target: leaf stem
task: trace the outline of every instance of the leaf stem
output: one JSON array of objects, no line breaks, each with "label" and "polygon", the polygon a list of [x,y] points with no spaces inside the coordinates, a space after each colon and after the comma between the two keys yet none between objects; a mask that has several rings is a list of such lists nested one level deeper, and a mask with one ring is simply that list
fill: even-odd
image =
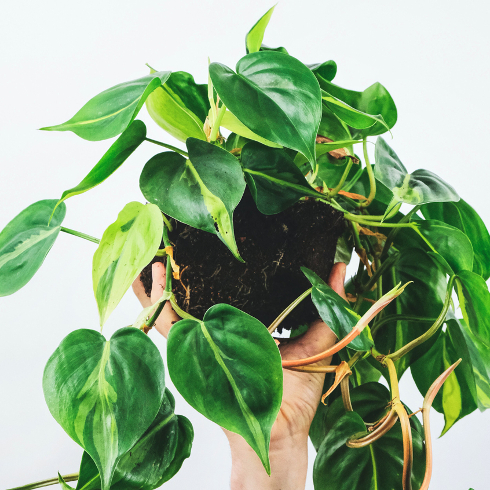
[{"label": "leaf stem", "polygon": [[436,320],[436,318],[431,318],[423,317],[412,315],[407,315],[393,314],[385,317],[377,322],[375,326],[371,330],[371,334],[374,336],[381,327],[382,326],[392,321],[405,321],[425,323],[434,323]]},{"label": "leaf stem", "polygon": [[188,153],[178,148],[171,145],[148,138],[145,138],[145,140],[152,143],[165,148],[169,149],[182,155],[186,157],[188,157]]},{"label": "leaf stem", "polygon": [[398,416],[395,410],[390,410],[386,416],[382,420],[378,427],[372,432],[365,436],[355,439],[349,439],[346,444],[349,448],[358,448],[365,447],[371,444],[380,438],[388,432],[395,424],[398,419]]},{"label": "leaf stem", "polygon": [[342,188],[343,184],[344,184],[346,179],[353,164],[353,160],[352,158],[348,158],[348,163],[347,161],[346,167],[339,182],[338,183],[332,190],[328,192],[328,197],[333,197],[338,194],[338,193]]},{"label": "leaf stem", "polygon": [[63,227],[60,227],[60,231],[79,237],[97,244],[101,243],[100,242],[100,240],[96,238],[86,234],[79,232],[75,230]]},{"label": "leaf stem", "polygon": [[368,226],[372,226],[390,228],[414,228],[414,223],[394,223],[378,222],[373,220],[365,219],[361,216],[349,213],[344,214],[344,218],[350,221],[356,222]]},{"label": "leaf stem", "polygon": [[435,334],[443,323],[446,317],[446,315],[451,303],[451,299],[453,284],[456,278],[456,274],[450,277],[447,287],[446,295],[443,307],[439,315],[431,327],[423,334],[417,338],[405,345],[394,353],[388,355],[387,358],[394,361],[398,360],[413,349],[427,340]]},{"label": "leaf stem", "polygon": [[309,288],[297,298],[282,312],[280,314],[271,324],[268,328],[269,333],[273,333],[280,324],[298,304],[300,304],[307,296],[311,294],[313,288]]},{"label": "leaf stem", "polygon": [[369,179],[370,187],[370,192],[367,200],[362,203],[360,207],[368,207],[373,200],[376,194],[376,180],[369,159],[367,149],[367,140],[365,137],[363,140],[363,150],[366,167]]},{"label": "leaf stem", "polygon": [[[17,487],[9,489],[7,490],[31,490],[60,483],[59,482],[58,475],[57,477],[48,479]],[[77,481],[79,477],[79,473],[72,473],[61,477],[65,480],[65,482]]]},{"label": "leaf stem", "polygon": [[369,291],[376,283],[379,277],[381,279],[382,274],[396,263],[399,258],[399,253],[392,255],[385,261],[380,265],[377,268],[375,272],[365,285],[361,286],[363,292]]},{"label": "leaf stem", "polygon": [[220,126],[226,110],[226,106],[223,102],[220,108],[219,108],[217,116],[212,128],[210,136],[210,142],[215,142],[218,136]]},{"label": "leaf stem", "polygon": [[341,390],[341,394],[345,410],[348,411],[353,411],[353,409],[350,397],[349,382],[349,376],[345,376],[341,381],[340,384]]}]

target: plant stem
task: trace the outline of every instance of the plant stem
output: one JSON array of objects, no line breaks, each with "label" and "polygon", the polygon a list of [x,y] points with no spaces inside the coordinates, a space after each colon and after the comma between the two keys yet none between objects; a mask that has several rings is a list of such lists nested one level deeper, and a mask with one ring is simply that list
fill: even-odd
[{"label": "plant stem", "polygon": [[[54,477],[56,478],[52,478],[36,482],[18,487],[12,488],[7,490],[32,490],[34,489],[52,485],[59,483],[58,477]],[[79,477],[79,473],[74,473],[72,474],[65,475],[61,477],[67,482],[76,481]]]},{"label": "plant stem", "polygon": [[162,213],[162,218],[165,224],[165,225],[171,233],[173,230],[173,228],[170,222],[166,216]]},{"label": "plant stem", "polygon": [[361,287],[363,292],[371,290],[371,289],[384,272],[390,268],[396,263],[399,258],[399,253],[391,255],[388,259],[378,266],[376,271],[373,275],[364,286]]},{"label": "plant stem", "polygon": [[210,142],[215,142],[217,138],[219,131],[220,125],[223,118],[226,110],[226,106],[222,103],[221,107],[219,108],[216,120],[213,125],[212,130],[210,136]]},{"label": "plant stem", "polygon": [[349,376],[345,376],[341,381],[340,384],[341,390],[341,394],[345,410],[348,411],[353,411],[353,409],[350,397],[349,384]]},{"label": "plant stem", "polygon": [[371,334],[374,336],[381,327],[382,326],[392,321],[404,321],[432,323],[436,322],[436,318],[431,318],[423,317],[412,315],[408,315],[392,314],[394,315],[389,315],[378,321],[375,326],[371,330]]},{"label": "plant stem", "polygon": [[363,150],[365,161],[367,171],[369,179],[370,187],[370,192],[367,200],[361,203],[361,207],[368,207],[374,199],[376,192],[376,181],[369,159],[367,149],[367,140],[365,137],[363,140]]},{"label": "plant stem", "polygon": [[188,157],[188,153],[178,148],[171,145],[148,138],[145,138],[145,140],[152,143],[163,147],[169,149],[182,155],[186,157]]},{"label": "plant stem", "polygon": [[60,227],[60,231],[79,237],[97,244],[101,243],[100,242],[100,240],[96,238],[86,234],[79,232],[78,231],[63,227]]},{"label": "plant stem", "polygon": [[390,228],[414,228],[414,224],[410,223],[394,223],[376,222],[373,220],[367,220],[360,216],[349,213],[344,214],[344,218],[350,221],[356,222],[368,226],[372,226]]},{"label": "plant stem", "polygon": [[395,424],[398,419],[398,416],[395,410],[391,410],[383,419],[379,426],[372,432],[367,435],[357,439],[349,439],[346,444],[349,448],[358,448],[365,447],[371,444],[380,438],[388,432]]},{"label": "plant stem", "polygon": [[453,284],[457,276],[454,275],[450,277],[447,287],[446,295],[443,307],[439,315],[433,324],[424,334],[405,345],[394,353],[388,355],[387,358],[394,361],[398,360],[410,351],[427,340],[436,333],[445,320],[447,312],[450,306]]},{"label": "plant stem", "polygon": [[186,312],[181,309],[176,302],[175,297],[173,294],[170,300],[172,307],[177,314],[179,316],[183,319],[188,319],[193,320],[198,322],[202,322],[200,320]]},{"label": "plant stem", "polygon": [[[361,165],[359,165],[359,168],[356,173],[350,181],[344,186],[344,190],[347,192],[355,185],[361,176],[363,171],[363,169]],[[356,203],[357,207],[361,207],[359,203]]]},{"label": "plant stem", "polygon": [[331,197],[335,196],[342,188],[343,184],[344,184],[346,179],[353,164],[353,160],[352,158],[348,158],[348,163],[347,161],[346,167],[339,182],[332,190],[328,192],[328,196]]},{"label": "plant stem", "polygon": [[268,328],[269,333],[273,333],[280,324],[298,304],[306,298],[312,292],[312,288],[310,288],[303,293],[297,298],[282,312],[280,314],[271,324]]}]

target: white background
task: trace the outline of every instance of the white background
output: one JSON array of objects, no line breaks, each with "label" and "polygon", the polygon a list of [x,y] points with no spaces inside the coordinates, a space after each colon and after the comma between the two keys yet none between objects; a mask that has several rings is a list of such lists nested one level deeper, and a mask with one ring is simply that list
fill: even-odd
[{"label": "white background", "polygon": [[[62,0],[24,1],[3,2],[0,23],[2,116],[0,122],[0,230],[25,207],[38,200],[58,198],[64,190],[78,184],[112,142],[87,142],[70,133],[40,132],[36,128],[65,122],[93,96],[110,86],[148,74],[145,62],[160,70],[184,70],[192,73],[200,84],[206,82],[207,57],[232,67],[244,53],[244,34],[272,4],[260,2],[226,1],[87,0],[80,2]],[[487,144],[490,124],[489,2],[367,1],[331,2],[323,0],[280,1],[263,41],[270,46],[283,45],[306,64],[334,59],[339,67],[336,84],[360,91],[378,80],[388,88],[398,107],[399,119],[390,142],[410,172],[421,167],[434,171],[456,187],[462,197],[476,208],[488,225],[490,218],[485,177],[489,177]],[[62,233],[40,270],[28,285],[11,297],[0,298],[0,489],[8,488],[65,473],[77,472],[82,451],[51,418],[43,398],[41,383],[44,364],[65,335],[78,328],[98,328],[98,317],[91,286],[91,258],[96,245]],[[488,489],[488,460],[489,414],[475,413],[455,425],[443,438],[435,440],[432,489]],[[68,200],[65,226],[99,237],[127,202],[143,199],[137,184],[142,166],[159,149],[146,143],[106,182],[88,193]],[[196,431],[192,454],[176,477],[164,486],[169,489],[228,489],[231,459],[221,430],[192,410],[167,381],[176,396],[176,411],[190,418]],[[106,324],[104,334],[108,337],[118,328],[132,323],[140,310],[137,301],[129,292]],[[407,374],[401,382],[402,399],[415,411],[423,401]],[[148,136],[176,144],[153,123],[143,109],[141,117],[149,127]],[[443,418],[432,410],[433,432],[436,437],[443,426]],[[152,331],[151,335],[165,358],[165,341]],[[313,489],[310,473],[307,489]]]}]

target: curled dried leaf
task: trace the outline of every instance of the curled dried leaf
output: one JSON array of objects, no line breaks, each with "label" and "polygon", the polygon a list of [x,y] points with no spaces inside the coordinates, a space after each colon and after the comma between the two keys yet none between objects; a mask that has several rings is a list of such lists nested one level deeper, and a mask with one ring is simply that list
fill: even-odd
[{"label": "curled dried leaf", "polygon": [[334,382],[328,391],[323,395],[321,400],[323,404],[325,404],[325,400],[331,393],[341,382],[346,376],[351,376],[352,372],[347,362],[343,361],[336,367],[335,374],[335,378]]}]

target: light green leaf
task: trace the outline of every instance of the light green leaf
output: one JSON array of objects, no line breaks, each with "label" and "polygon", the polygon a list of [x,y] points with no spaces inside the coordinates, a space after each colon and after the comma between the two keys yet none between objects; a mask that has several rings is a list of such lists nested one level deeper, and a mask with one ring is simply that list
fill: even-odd
[{"label": "light green leaf", "polygon": [[208,69],[215,89],[225,105],[242,123],[252,131],[262,137],[286,147],[294,149],[304,154],[313,165],[315,158],[315,140],[321,117],[321,98],[320,89],[313,73],[298,60],[288,55],[272,51],[261,51],[244,56],[237,64],[236,73],[224,65],[213,62]]},{"label": "light green leaf", "polygon": [[163,221],[160,211],[157,206],[150,204],[144,205],[137,202],[131,202],[125,206],[118,216],[117,220],[106,229],[93,258],[93,266],[92,275],[94,292],[99,312],[101,326],[103,326],[107,319],[140,272],[154,257],[161,242],[163,230]]},{"label": "light green leaf", "polygon": [[27,284],[41,266],[47,254],[53,245],[60,231],[62,222],[66,213],[66,206],[63,204],[57,208],[49,226],[48,222],[58,201],[55,200],[43,200],[30,205],[7,224],[0,234],[0,296],[6,296],[14,293]]},{"label": "light green leaf", "polygon": [[125,161],[139,146],[146,139],[146,126],[142,121],[136,120],[131,124],[111,146],[109,149],[81,182],[75,187],[64,191],[57,205],[71,197],[85,192],[95,187],[103,182],[119,168]]},{"label": "light green leaf", "polygon": [[159,126],[177,139],[184,142],[189,136],[206,141],[206,137],[203,127],[210,105],[207,96],[207,85],[203,84],[199,85],[195,83],[193,76],[185,72],[173,72],[165,83],[150,94],[146,101],[146,107],[151,117]]},{"label": "light green leaf", "polygon": [[140,188],[146,199],[159,207],[163,213],[194,227],[217,235],[240,261],[233,230],[233,212],[240,201],[245,188],[245,183],[240,164],[234,156],[217,146],[190,137],[186,142],[189,153],[189,160],[173,152],[165,152],[158,154],[148,161],[143,170],[140,179]]},{"label": "light green leaf", "polygon": [[[350,304],[341,297],[316,274],[305,266],[300,268],[312,285],[312,300],[321,318],[330,328],[334,332],[338,339],[341,339],[347,335],[357,323],[360,317],[355,312],[350,309]],[[364,351],[368,350],[373,346],[373,342],[368,333],[370,327],[366,327],[361,334],[348,344],[349,348],[359,351]]]},{"label": "light green leaf", "polygon": [[248,142],[243,148],[241,154],[241,161],[247,183],[260,212],[267,215],[276,214],[285,210],[304,196],[310,196],[324,198],[322,194],[314,190],[308,183],[305,178],[285,151],[280,149],[273,149],[254,142]]},{"label": "light green leaf", "polygon": [[97,141],[111,138],[123,132],[136,117],[146,99],[154,90],[162,85],[170,77],[170,72],[158,72],[132,81],[119,84],[102,92],[90,100],[68,121],[59,125],[41,128],[42,130],[55,131],[71,131],[84,139],[91,141]]},{"label": "light green leaf", "polygon": [[409,174],[405,167],[391,147],[385,141],[382,137],[378,137],[376,144],[375,157],[376,164],[374,172],[376,178],[392,191],[395,200],[413,205],[435,202],[457,201],[460,199],[454,188],[434,173],[427,170],[421,169]]},{"label": "light green leaf", "polygon": [[109,490],[114,470],[121,457],[132,447],[153,421],[160,407],[164,391],[164,366],[159,351],[150,339],[138,329],[124,328],[116,332],[108,342],[99,332],[85,329],[77,330],[66,337],[47,362],[43,378],[43,391],[49,410],[56,420],[77,444],[84,448],[96,464],[101,476],[102,490]]},{"label": "light green leaf", "polygon": [[256,52],[260,50],[264,36],[265,30],[269,22],[275,7],[275,5],[267,11],[256,23],[250,30],[246,36],[246,50],[247,54]]},{"label": "light green leaf", "polygon": [[282,145],[275,143],[264,138],[254,133],[236,118],[236,116],[230,112],[231,111],[226,110],[221,123],[221,126],[241,136],[249,139],[255,141],[259,142],[267,146],[275,148],[282,148]]},{"label": "light green leaf", "polygon": [[132,326],[135,328],[141,328],[145,322],[147,318],[151,318],[160,304],[165,301],[169,300],[172,296],[172,291],[163,291],[162,296],[152,305],[143,309],[138,316],[135,322]]},{"label": "light green leaf", "polygon": [[282,381],[283,377],[280,354],[274,341],[264,325],[256,319],[237,309],[225,304],[219,304],[210,308],[206,313],[203,320],[181,320],[173,326],[168,337],[167,354],[169,373],[174,384],[189,404],[209,419],[223,427],[242,436],[258,455],[267,472],[270,474],[269,453],[270,431],[279,411],[282,399]]}]

